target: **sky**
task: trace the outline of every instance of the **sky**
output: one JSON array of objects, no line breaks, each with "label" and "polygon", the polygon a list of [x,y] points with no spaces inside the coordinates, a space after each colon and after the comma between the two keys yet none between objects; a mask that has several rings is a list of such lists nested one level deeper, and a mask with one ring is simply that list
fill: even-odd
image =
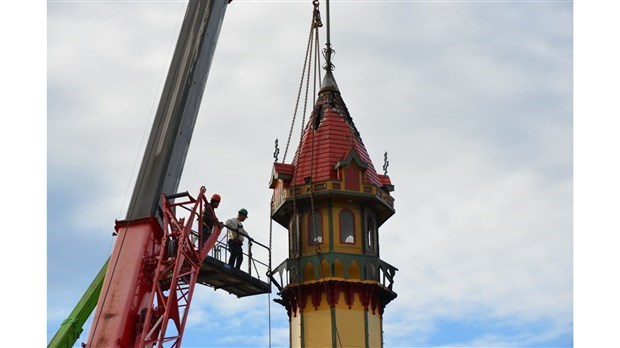
[{"label": "sky", "polygon": [[[398,268],[393,288],[399,296],[385,308],[384,319],[385,347],[506,346],[533,347],[571,347],[574,341],[574,219],[573,3],[560,1],[453,2],[435,1],[331,1],[331,40],[336,53],[334,74],[343,97],[377,170],[381,170],[384,151],[388,153],[396,214],[379,229],[382,259]],[[49,341],[112,251],[114,220],[124,217],[185,8],[186,2],[52,1],[47,3],[46,52],[44,131],[46,212],[43,279],[46,337]],[[201,185],[223,197],[218,216],[231,218],[240,207],[248,208],[250,216],[245,226],[255,239],[269,240],[269,180],[276,137],[283,143],[291,123],[312,9],[310,1],[234,1],[228,7],[179,189],[197,193]],[[184,340],[185,347],[267,347],[270,321],[272,346],[288,345],[288,323],[285,311],[265,295],[240,299],[223,292],[197,287]],[[273,258],[278,265],[287,256],[285,230],[273,230]],[[607,135],[608,129],[588,128]],[[86,329],[76,346],[86,339]]]}]

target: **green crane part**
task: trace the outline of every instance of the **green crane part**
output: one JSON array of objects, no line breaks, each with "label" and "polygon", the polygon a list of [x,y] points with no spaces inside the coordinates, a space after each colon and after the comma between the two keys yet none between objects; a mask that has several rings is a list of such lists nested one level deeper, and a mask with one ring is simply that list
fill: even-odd
[{"label": "green crane part", "polygon": [[48,348],[71,348],[77,340],[83,330],[83,326],[86,321],[93,311],[97,303],[102,287],[106,272],[108,267],[109,258],[99,272],[73,310],[70,314],[68,318],[63,321],[59,329],[48,345]]}]

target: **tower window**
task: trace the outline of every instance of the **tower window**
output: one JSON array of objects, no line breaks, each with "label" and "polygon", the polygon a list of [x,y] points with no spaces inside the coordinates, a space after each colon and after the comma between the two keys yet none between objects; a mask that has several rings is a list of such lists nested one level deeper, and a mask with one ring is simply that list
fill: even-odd
[{"label": "tower window", "polygon": [[289,241],[290,241],[289,250],[290,257],[296,258],[300,256],[300,250],[299,245],[300,241],[299,236],[299,214],[294,214],[290,220],[289,229],[290,236]]},{"label": "tower window", "polygon": [[347,209],[341,210],[339,215],[340,221],[340,239],[341,243],[350,244],[355,244],[355,228],[354,215],[352,211]]},{"label": "tower window", "polygon": [[377,255],[377,230],[374,215],[370,212],[366,217],[366,254]]},{"label": "tower window", "polygon": [[308,238],[309,236],[308,244],[311,245],[323,244],[323,221],[321,212],[315,209],[314,214],[310,213],[308,215],[308,225],[307,223],[308,229]]}]

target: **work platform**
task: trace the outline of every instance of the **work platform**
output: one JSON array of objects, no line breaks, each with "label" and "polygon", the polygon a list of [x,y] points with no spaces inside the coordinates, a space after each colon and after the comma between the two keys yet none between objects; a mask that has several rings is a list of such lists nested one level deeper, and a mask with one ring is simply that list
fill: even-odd
[{"label": "work platform", "polygon": [[[248,253],[244,253],[242,269],[236,269],[229,266],[226,261],[228,257],[227,236],[222,240],[218,241],[210,253],[206,256],[201,265],[197,280],[197,284],[203,285],[216,289],[221,289],[239,297],[243,297],[270,293],[270,284],[260,279],[261,271],[266,281],[269,265],[256,259],[252,253],[252,246],[257,244],[265,249],[269,253],[269,248],[255,241],[248,245]],[[258,279],[253,275],[259,275]]]},{"label": "work platform", "polygon": [[270,285],[261,280],[253,277],[244,271],[229,267],[228,264],[208,255],[202,263],[197,280],[197,283],[211,287],[215,289],[222,289],[238,297],[242,297],[270,293]]}]

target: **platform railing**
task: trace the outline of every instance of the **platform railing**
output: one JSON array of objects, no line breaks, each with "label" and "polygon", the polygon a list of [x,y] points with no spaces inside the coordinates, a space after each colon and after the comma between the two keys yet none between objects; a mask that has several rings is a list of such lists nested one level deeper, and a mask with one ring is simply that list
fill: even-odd
[{"label": "platform railing", "polygon": [[[337,276],[334,272],[336,262],[339,262],[342,266],[343,271],[341,275],[344,279],[371,280],[379,283],[390,290],[392,290],[395,274],[398,269],[375,256],[340,253],[325,253],[318,255],[313,255],[301,257],[297,259],[288,259],[284,261],[269,273],[271,279],[276,287],[281,290],[289,284],[298,283],[309,280],[318,280]],[[304,279],[304,271],[310,263],[314,272],[312,279]],[[350,273],[350,267],[355,263],[359,271],[359,278],[352,278]],[[327,262],[329,266],[321,268],[323,260]]]},{"label": "platform railing", "polygon": [[[244,258],[244,262],[247,261],[247,274],[256,278],[261,279],[261,274],[265,275],[269,270],[269,265],[261,260],[263,259],[257,259],[253,251],[253,247],[255,244],[261,248],[266,253],[265,257],[271,259],[271,250],[265,245],[248,236],[245,236],[248,241],[247,252],[243,251]],[[229,238],[227,233],[222,233],[222,235],[211,250],[209,256],[222,262],[228,264],[230,250],[228,246],[228,242]],[[192,240],[197,248],[198,246],[199,235],[197,231],[192,231]]]}]

